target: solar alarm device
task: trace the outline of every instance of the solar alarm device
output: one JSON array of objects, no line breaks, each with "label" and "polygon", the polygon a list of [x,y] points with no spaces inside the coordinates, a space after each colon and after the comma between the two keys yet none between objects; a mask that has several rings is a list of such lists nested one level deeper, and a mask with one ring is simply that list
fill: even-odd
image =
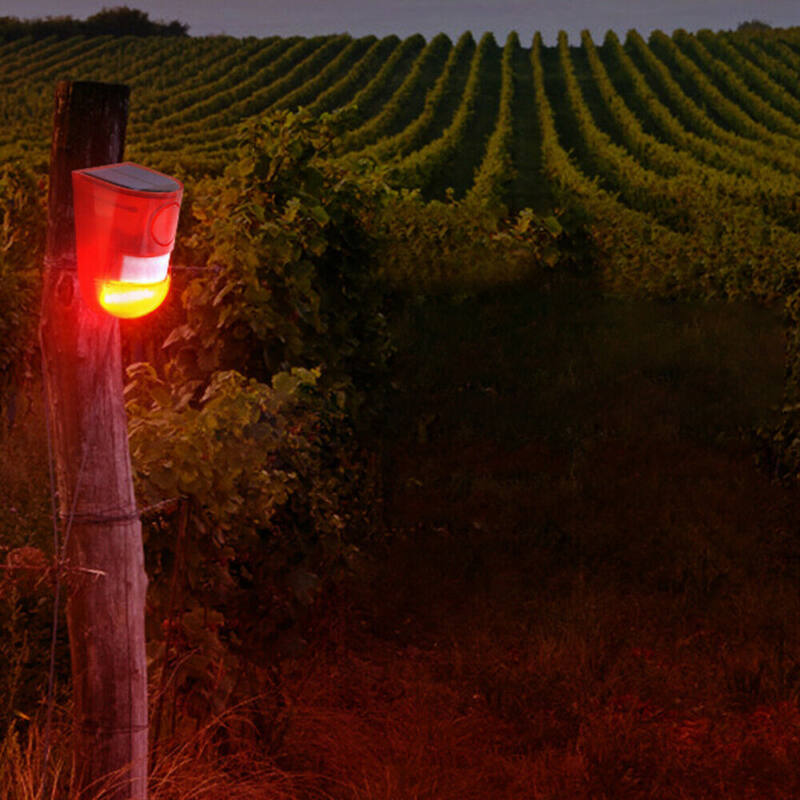
[{"label": "solar alarm device", "polygon": [[72,171],[78,275],[82,295],[87,305],[95,311],[123,318],[138,318],[155,310],[165,300],[170,284],[170,256],[173,249],[183,191],[183,186],[178,180],[154,170],[129,162]]}]

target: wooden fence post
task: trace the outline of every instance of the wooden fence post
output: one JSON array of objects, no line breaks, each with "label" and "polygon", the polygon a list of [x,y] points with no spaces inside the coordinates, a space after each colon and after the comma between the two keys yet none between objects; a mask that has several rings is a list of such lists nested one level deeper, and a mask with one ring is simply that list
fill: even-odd
[{"label": "wooden fence post", "polygon": [[124,405],[118,320],[89,311],[81,298],[76,267],[71,171],[122,161],[130,91],[126,86],[67,81],[57,84],[50,170],[48,225],[41,327],[48,405],[53,432],[60,516],[66,555],[67,611],[72,667],[74,708],[75,789],[96,797],[102,786],[112,786],[108,800],[146,800],[148,728],[144,612],[146,584],[141,529],[134,494]]}]

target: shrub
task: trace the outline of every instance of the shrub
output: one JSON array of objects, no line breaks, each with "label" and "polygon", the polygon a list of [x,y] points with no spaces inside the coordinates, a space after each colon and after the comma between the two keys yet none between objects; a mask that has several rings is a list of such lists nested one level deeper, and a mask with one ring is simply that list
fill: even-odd
[{"label": "shrub", "polygon": [[321,157],[333,138],[335,121],[282,112],[243,127],[238,157],[221,177],[201,180],[192,187],[183,256],[211,268],[189,281],[182,295],[184,318],[166,337],[169,359],[160,374],[150,363],[131,364],[126,391],[132,456],[143,502],[181,497],[181,515],[158,515],[145,533],[150,584],[149,638],[164,669],[177,668],[174,683],[196,716],[219,708],[241,692],[245,666],[262,663],[264,654],[301,644],[301,622],[371,528],[365,462],[352,431],[368,387],[385,369],[391,350],[383,314],[381,286],[374,277],[372,219],[380,187],[367,177],[350,175]]}]

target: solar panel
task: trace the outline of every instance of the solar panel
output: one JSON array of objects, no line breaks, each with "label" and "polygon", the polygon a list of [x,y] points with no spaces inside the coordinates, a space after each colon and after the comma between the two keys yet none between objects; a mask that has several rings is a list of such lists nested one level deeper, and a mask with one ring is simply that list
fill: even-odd
[{"label": "solar panel", "polygon": [[112,184],[129,190],[160,193],[174,192],[180,188],[180,184],[171,177],[129,162],[110,165],[81,170],[83,173]]}]

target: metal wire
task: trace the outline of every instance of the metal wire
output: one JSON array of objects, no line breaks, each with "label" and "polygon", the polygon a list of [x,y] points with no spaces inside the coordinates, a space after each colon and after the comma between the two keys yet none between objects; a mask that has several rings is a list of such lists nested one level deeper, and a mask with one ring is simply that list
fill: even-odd
[{"label": "metal wire", "polygon": [[213,264],[205,266],[185,265],[171,265],[170,268],[173,272],[219,272],[223,268],[219,265]]},{"label": "metal wire", "polygon": [[141,518],[138,510],[129,511],[119,510],[99,514],[77,513],[66,515],[60,515],[60,519],[71,521],[83,525],[103,525],[120,522],[132,522]]}]

